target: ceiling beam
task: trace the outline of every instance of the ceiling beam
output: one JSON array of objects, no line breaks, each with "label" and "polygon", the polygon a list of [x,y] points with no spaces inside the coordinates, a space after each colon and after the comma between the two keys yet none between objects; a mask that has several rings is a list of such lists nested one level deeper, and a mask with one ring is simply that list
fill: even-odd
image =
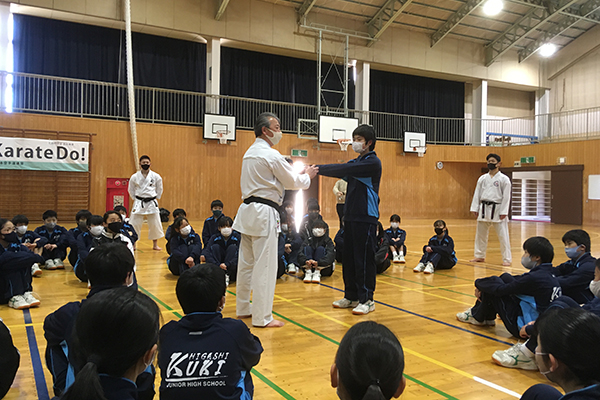
[{"label": "ceiling beam", "polygon": [[[379,39],[379,38],[389,26],[391,26],[398,17],[412,2],[412,0],[386,0],[385,4],[380,8],[374,16],[367,23],[368,32],[373,39]],[[371,41],[367,44],[370,46],[375,42]]]},{"label": "ceiling beam", "polygon": [[578,0],[558,0],[557,4],[549,4],[550,7],[540,8],[532,8],[521,18],[508,28],[485,47],[485,65],[489,66],[522,39],[526,37],[531,33],[537,30],[543,24],[561,12],[575,4]]},{"label": "ceiling beam", "polygon": [[230,0],[220,0],[219,8],[218,9],[215,18],[215,20],[220,20],[220,19],[225,12]]},{"label": "ceiling beam", "polygon": [[437,31],[431,35],[431,47],[435,46],[439,42],[446,36],[466,17],[477,7],[485,0],[467,0],[467,2],[465,3],[447,19]]},{"label": "ceiling beam", "polygon": [[581,20],[596,12],[600,7],[600,0],[589,0],[589,1],[581,5],[577,11],[577,16],[566,16],[559,21],[558,23],[548,30],[544,32],[534,41],[530,43],[523,49],[518,52],[519,62],[523,62],[538,50],[543,45],[562,33]]},{"label": "ceiling beam", "polygon": [[311,10],[315,4],[317,0],[304,0],[303,4],[299,7],[298,11],[299,19],[301,20],[308,15],[308,14]]}]

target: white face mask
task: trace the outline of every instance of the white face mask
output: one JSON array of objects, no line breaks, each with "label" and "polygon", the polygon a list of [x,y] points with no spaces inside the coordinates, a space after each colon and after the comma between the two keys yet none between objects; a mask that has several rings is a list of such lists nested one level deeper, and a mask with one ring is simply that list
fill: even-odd
[{"label": "white face mask", "polygon": [[277,145],[281,139],[283,135],[281,131],[274,131],[268,128],[267,128],[274,136],[269,138],[273,146]]},{"label": "white face mask", "polygon": [[103,229],[103,227],[99,225],[98,226],[94,226],[90,227],[90,233],[94,236],[98,236],[102,233]]},{"label": "white face mask", "polygon": [[232,228],[230,227],[225,227],[220,230],[221,234],[225,237],[227,237],[231,236],[232,232]]},{"label": "white face mask", "polygon": [[27,231],[28,226],[24,225],[20,226],[19,225],[16,229],[17,233],[21,236],[25,234]]},{"label": "white face mask", "polygon": [[397,222],[391,222],[391,228],[396,229],[399,227],[399,223]]},{"label": "white face mask", "polygon": [[281,227],[282,231],[287,232],[288,230],[288,225],[286,224],[282,224]]},{"label": "white face mask", "polygon": [[286,209],[287,214],[290,214],[290,216],[293,212],[293,208],[289,207],[287,208]]},{"label": "white face mask", "polygon": [[600,281],[593,281],[595,280],[591,281],[589,287],[590,291],[595,295],[593,296],[600,298]]},{"label": "white face mask", "polygon": [[364,146],[362,142],[354,142],[356,141],[352,142],[352,148],[355,152],[360,154],[361,153],[364,151]]},{"label": "white face mask", "polygon": [[312,232],[315,237],[322,237],[325,233],[325,229],[323,228],[313,228]]},{"label": "white face mask", "polygon": [[191,232],[192,227],[189,225],[186,226],[180,229],[180,233],[185,236],[189,235]]}]

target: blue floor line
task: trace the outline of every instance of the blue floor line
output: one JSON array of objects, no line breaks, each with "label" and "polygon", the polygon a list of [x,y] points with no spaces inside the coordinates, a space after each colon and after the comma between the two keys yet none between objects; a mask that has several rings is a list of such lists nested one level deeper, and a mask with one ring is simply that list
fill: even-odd
[{"label": "blue floor line", "polygon": [[[50,400],[42,363],[33,326],[26,326],[26,330],[34,375],[35,382],[38,398],[40,400]],[[32,324],[32,318],[29,309],[23,310],[25,324]]]}]

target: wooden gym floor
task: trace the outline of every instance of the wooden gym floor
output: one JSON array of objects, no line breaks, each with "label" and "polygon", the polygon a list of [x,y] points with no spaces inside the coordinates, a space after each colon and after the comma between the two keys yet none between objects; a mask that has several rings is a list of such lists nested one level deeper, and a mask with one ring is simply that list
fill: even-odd
[{"label": "wooden gym floor", "polygon": [[[509,222],[513,260],[512,267],[502,267],[498,242],[494,232],[490,233],[487,262],[475,265],[468,262],[472,256],[476,220],[447,220],[449,231],[455,242],[458,264],[452,269],[429,275],[412,273],[412,269],[419,260],[421,248],[433,233],[432,220],[405,220],[402,226],[407,232],[407,265],[396,264],[377,278],[376,311],[366,316],[353,316],[350,311],[333,309],[330,302],[342,297],[343,284],[340,265],[331,278],[323,278],[321,284],[305,284],[297,277],[284,275],[277,283],[274,305],[274,316],[287,324],[281,329],[251,329],[261,340],[265,350],[259,363],[253,371],[256,399],[337,399],[335,392],[329,385],[329,370],[341,339],[351,325],[364,320],[373,320],[386,325],[399,337],[405,351],[407,387],[401,399],[508,399],[518,397],[531,385],[546,381],[538,372],[502,368],[492,363],[491,356],[495,350],[507,348],[516,342],[498,319],[496,327],[478,327],[458,322],[455,318],[456,313],[472,306],[475,300],[472,281],[476,278],[508,272],[518,274],[525,272],[520,263],[522,242],[529,237],[538,235],[548,237],[555,247],[555,264],[566,261],[561,238],[565,231],[578,227],[534,222]],[[43,317],[65,303],[83,298],[87,293],[86,285],[77,280],[68,266],[64,271],[45,271],[41,278],[34,278],[34,290],[42,301],[41,307],[19,312],[0,305],[0,316],[11,330],[15,344],[21,352],[21,366],[7,399],[47,399],[52,396],[52,380],[44,363],[45,340],[43,334]],[[176,280],[166,269],[166,252],[151,251],[151,241],[141,239],[136,255],[140,288],[159,304],[165,322],[179,318],[182,314],[174,292]],[[235,317],[235,283],[228,288],[225,317]],[[585,227],[592,239],[592,249],[599,245],[600,227]],[[330,221],[333,237],[338,221]],[[192,225],[201,228],[202,221],[192,221]],[[148,235],[145,229],[139,237]]]}]

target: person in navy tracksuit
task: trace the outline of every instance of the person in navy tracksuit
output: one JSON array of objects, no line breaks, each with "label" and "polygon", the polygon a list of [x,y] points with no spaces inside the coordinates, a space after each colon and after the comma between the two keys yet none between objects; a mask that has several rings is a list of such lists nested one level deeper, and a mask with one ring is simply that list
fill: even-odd
[{"label": "person in navy tracksuit", "polygon": [[293,223],[289,224],[290,220],[289,219],[285,222],[282,221],[280,238],[283,242],[283,260],[284,272],[286,267],[289,274],[297,274],[299,265],[298,262],[298,255],[301,249],[302,243],[302,239],[299,233],[297,232]]},{"label": "person in navy tracksuit", "polygon": [[390,228],[385,231],[387,237],[390,244],[390,250],[393,258],[393,262],[398,263],[404,263],[405,259],[404,257],[407,253],[407,249],[405,244],[406,236],[406,231],[399,227],[401,220],[399,215],[393,214],[390,218]]},{"label": "person in navy tracksuit", "polygon": [[217,199],[211,202],[211,210],[213,215],[205,220],[202,232],[202,240],[203,248],[206,248],[210,239],[213,235],[218,233],[218,223],[219,219],[223,216],[223,205],[222,201]]},{"label": "person in navy tracksuit", "polygon": [[52,210],[47,210],[42,217],[44,225],[37,227],[34,232],[42,237],[46,238],[49,242],[44,247],[42,255],[45,261],[45,268],[51,270],[64,268],[63,260],[66,258],[66,250],[69,244],[69,233],[64,227],[57,225],[57,213]]},{"label": "person in navy tracksuit", "polygon": [[343,258],[344,238],[344,223],[342,220],[342,225],[341,227],[336,234],[334,238],[334,241],[336,254],[335,259],[336,257],[336,262],[341,263],[343,262]]},{"label": "person in navy tracksuit", "polygon": [[[47,239],[42,237],[34,232],[35,231],[28,230],[29,219],[24,215],[20,214],[13,217],[12,222],[14,224],[17,235],[21,244],[25,245],[28,249],[36,254],[41,255],[43,251],[43,247],[48,243]],[[32,276],[39,276],[43,273],[38,262],[32,264]]]},{"label": "person in navy tracksuit", "polygon": [[[378,221],[377,236],[377,247],[375,255],[375,262],[378,274],[381,274],[387,270],[391,266],[390,247],[390,243],[384,229],[382,224]],[[337,248],[336,251],[337,254]]]},{"label": "person in navy tracksuit", "polygon": [[[167,229],[165,233],[166,246],[166,250],[169,255],[171,254],[170,244],[169,243],[173,233],[173,228],[172,224],[167,227]],[[184,209],[178,208],[173,211],[172,216],[173,216],[173,220],[175,220],[179,217],[187,217],[187,215]],[[192,227],[192,233],[195,233],[193,229]]]},{"label": "person in navy tracksuit", "polygon": [[423,255],[418,265],[412,270],[415,272],[423,272],[426,274],[433,274],[436,269],[452,269],[456,264],[457,260],[455,252],[453,239],[448,234],[448,229],[444,220],[438,220],[434,222],[435,235],[429,239],[429,241],[427,245],[423,247]]},{"label": "person in navy tracksuit", "polygon": [[252,334],[244,322],[230,318],[223,318],[222,311],[225,303],[226,285],[226,275],[224,270],[213,264],[205,264],[195,266],[183,272],[179,278],[176,287],[176,294],[185,316],[178,321],[171,321],[164,325],[160,331],[158,363],[161,373],[160,400],[217,399],[252,399],[254,388],[250,371],[259,361],[263,349],[259,339]]},{"label": "person in navy tracksuit", "polygon": [[202,244],[199,235],[192,232],[192,228],[186,217],[178,217],[173,224],[173,233],[170,242],[171,256],[166,260],[170,271],[176,276],[181,274],[182,272],[199,263],[202,252]]},{"label": "person in navy tracksuit", "polygon": [[92,216],[91,212],[87,210],[81,210],[76,213],[76,220],[77,226],[69,230],[69,236],[68,236],[70,251],[67,258],[72,267],[75,267],[76,263],[78,259],[78,254],[77,239],[82,233],[87,231],[87,222],[88,218]]},{"label": "person in navy tracksuit", "polygon": [[87,227],[86,231],[81,233],[77,238],[78,259],[73,267],[75,274],[80,281],[85,282],[88,280],[85,270],[84,263],[94,244],[94,238],[98,238],[102,233],[103,229],[103,217],[99,215],[93,215],[88,218],[86,223]]},{"label": "person in navy tracksuit", "polygon": [[318,219],[312,223],[311,237],[304,240],[301,250],[298,255],[298,262],[300,267],[304,269],[305,273],[304,280],[305,283],[320,283],[321,276],[326,277],[333,275],[335,267],[335,250],[333,242],[329,235],[329,228],[325,221]]},{"label": "person in navy tracksuit", "polygon": [[562,240],[565,245],[565,251],[569,260],[551,269],[554,275],[560,283],[563,295],[568,296],[581,305],[595,299],[589,288],[590,282],[594,277],[595,265],[596,259],[590,255],[591,247],[591,243],[589,235],[586,231],[579,229],[567,231],[563,236]]},{"label": "person in navy tracksuit", "polygon": [[0,358],[0,371],[3,371],[0,375],[0,399],[4,398],[8,392],[15,378],[20,362],[20,354],[18,350],[14,345],[10,331],[2,321],[0,318],[0,354],[3,354]]},{"label": "person in navy tracksuit", "polygon": [[221,216],[218,221],[218,233],[212,236],[202,253],[205,257],[207,263],[218,265],[224,270],[229,278],[229,282],[234,282],[237,277],[237,271],[239,248],[241,238],[240,234],[232,229],[233,220],[227,216]]},{"label": "person in navy tracksuit", "polygon": [[495,325],[496,314],[500,316],[507,330],[514,336],[519,338],[521,328],[534,320],[548,308],[551,302],[561,295],[561,290],[559,282],[552,274],[552,262],[554,255],[554,251],[550,242],[545,237],[533,237],[526,240],[523,245],[524,254],[521,261],[522,265],[531,271],[516,277],[504,272],[500,277],[494,276],[475,280],[477,301],[474,307],[456,315],[458,321],[479,325]]},{"label": "person in navy tracksuit", "polygon": [[344,213],[344,249],[343,260],[344,298],[333,303],[334,308],[353,308],[353,314],[362,315],[374,311],[373,295],[375,290],[376,272],[374,257],[376,246],[376,237],[377,223],[379,216],[379,188],[382,170],[381,162],[374,151],[376,141],[375,132],[372,126],[366,125],[361,125],[353,131],[353,150],[361,155],[345,164],[338,164],[318,165],[320,175],[346,179],[348,185]]}]

